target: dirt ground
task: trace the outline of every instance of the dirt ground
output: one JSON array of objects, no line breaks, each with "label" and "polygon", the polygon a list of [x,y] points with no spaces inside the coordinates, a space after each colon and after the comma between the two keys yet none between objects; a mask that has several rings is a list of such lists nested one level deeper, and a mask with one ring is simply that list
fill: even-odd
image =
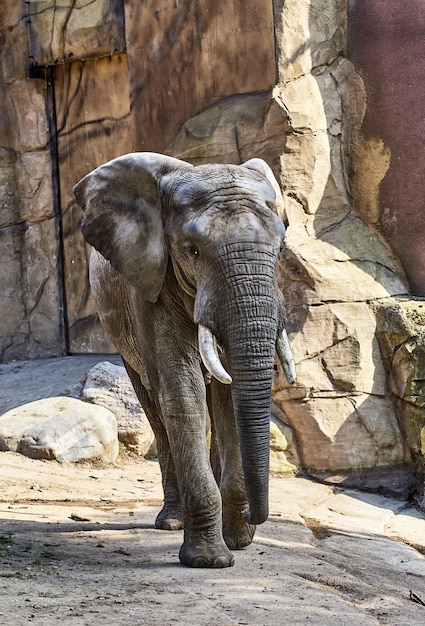
[{"label": "dirt ground", "polygon": [[[258,529],[251,547],[235,553],[235,567],[219,570],[184,568],[177,559],[183,532],[157,531],[153,524],[163,499],[158,464],[123,453],[114,467],[93,463],[62,465],[52,461],[31,460],[13,452],[0,452],[0,626],[20,626],[30,622],[34,624],[133,626],[270,626],[370,626],[374,625],[421,626],[425,623],[425,515],[405,503],[376,495],[331,488],[303,478],[272,478],[270,488],[270,519]],[[42,397],[66,394],[99,358],[67,358],[0,366],[0,412]]]},{"label": "dirt ground", "polygon": [[[425,620],[425,559],[418,551],[403,543],[369,533],[350,532],[292,521],[296,517],[289,502],[287,517],[278,493],[297,490],[297,479],[272,479],[271,519],[259,528],[254,543],[247,549],[237,552],[235,567],[222,570],[198,570],[181,567],[177,559],[183,533],[155,530],[153,523],[161,502],[160,478],[157,463],[128,456],[122,456],[116,467],[102,467],[95,464],[61,465],[54,462],[31,460],[9,451],[0,455],[1,484],[0,503],[0,623],[5,626],[35,624],[157,626],[179,625],[214,626],[246,625],[251,626],[291,626],[310,624],[318,626],[423,625]],[[309,498],[302,479],[298,486]]]}]

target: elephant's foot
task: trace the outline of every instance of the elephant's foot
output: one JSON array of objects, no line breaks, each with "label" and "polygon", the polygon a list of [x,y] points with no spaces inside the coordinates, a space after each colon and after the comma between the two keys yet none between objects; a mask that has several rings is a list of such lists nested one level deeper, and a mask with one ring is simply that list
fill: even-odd
[{"label": "elephant's foot", "polygon": [[223,537],[229,549],[234,550],[242,549],[248,546],[252,543],[256,528],[256,526],[245,522],[243,518],[243,510],[239,507],[223,503]]},{"label": "elephant's foot", "polygon": [[164,506],[157,516],[155,522],[155,527],[159,529],[172,531],[179,530],[183,529],[183,515],[180,507],[165,504]]},{"label": "elephant's foot", "polygon": [[230,567],[234,565],[234,557],[227,547],[223,540],[220,539],[214,542],[208,541],[203,537],[186,537],[184,542],[180,550],[179,557],[181,563],[186,566],[201,568],[219,568]]}]

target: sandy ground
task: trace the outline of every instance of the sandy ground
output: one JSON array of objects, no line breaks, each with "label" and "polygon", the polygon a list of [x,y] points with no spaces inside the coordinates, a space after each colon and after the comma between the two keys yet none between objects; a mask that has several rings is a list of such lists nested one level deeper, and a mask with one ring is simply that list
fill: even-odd
[{"label": "sandy ground", "polygon": [[[392,624],[423,625],[425,616],[425,560],[420,552],[405,544],[366,531],[373,519],[363,521],[365,532],[340,530],[320,524],[319,515],[306,517],[304,512],[329,500],[328,489],[303,479],[272,479],[271,519],[259,528],[253,546],[236,553],[236,566],[225,570],[194,570],[182,567],[177,560],[183,533],[154,530],[153,523],[161,501],[160,480],[157,463],[124,456],[116,467],[101,467],[94,464],[62,465],[52,462],[31,460],[10,452],[0,453],[2,481],[0,501],[0,623],[9,626],[32,622],[36,624],[133,625],[163,626],[179,624],[214,626],[247,625],[251,626],[312,624],[324,626]],[[291,499],[286,508],[284,499]]]},{"label": "sandy ground", "polygon": [[[155,530],[153,523],[162,501],[158,463],[123,454],[115,466],[105,467],[95,463],[61,465],[55,462],[32,460],[11,452],[0,452],[0,625],[17,626],[31,622],[35,624],[153,626],[191,625],[198,626],[292,626],[311,624],[315,626],[424,625],[425,617],[425,515],[405,503],[380,496],[332,488],[301,478],[271,478],[271,514],[268,522],[258,528],[254,544],[236,554],[235,567],[222,570],[184,569],[177,560],[183,533]],[[46,362],[47,379],[37,385],[34,372],[22,366],[0,366],[0,406],[11,408],[12,403],[56,393],[61,384],[71,385],[71,369],[76,380],[85,367],[66,360],[59,368]],[[10,381],[15,381],[19,389],[14,395]],[[52,370],[60,381],[53,384]],[[69,366],[67,375],[62,366]]]}]

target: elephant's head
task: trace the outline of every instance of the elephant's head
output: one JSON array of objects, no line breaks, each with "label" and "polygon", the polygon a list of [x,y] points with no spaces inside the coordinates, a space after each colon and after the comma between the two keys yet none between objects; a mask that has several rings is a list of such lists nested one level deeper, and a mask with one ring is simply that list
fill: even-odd
[{"label": "elephant's head", "polygon": [[[289,382],[295,382],[295,369],[284,326],[285,320],[283,298],[277,285],[276,268],[285,230],[283,200],[279,187],[269,166],[260,159],[253,159],[240,166],[215,164],[194,166],[180,160],[152,153],[133,153],[114,159],[89,174],[73,188],[78,202],[85,211],[82,223],[83,235],[145,299],[154,302],[158,299],[168,267],[173,270],[180,286],[193,300],[193,320],[198,326],[200,353],[206,367],[218,380],[231,385],[250,509],[245,518],[253,524],[261,523],[268,515],[269,425],[272,369],[276,350]],[[225,366],[220,362],[219,349]]]}]

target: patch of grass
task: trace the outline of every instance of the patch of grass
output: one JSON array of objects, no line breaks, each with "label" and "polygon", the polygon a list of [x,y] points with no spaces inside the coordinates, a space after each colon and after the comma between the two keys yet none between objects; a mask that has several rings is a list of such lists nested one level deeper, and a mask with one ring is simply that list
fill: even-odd
[{"label": "patch of grass", "polygon": [[12,539],[12,535],[10,532],[9,534],[0,536],[0,550],[5,549],[9,547],[14,544],[14,540]]}]

